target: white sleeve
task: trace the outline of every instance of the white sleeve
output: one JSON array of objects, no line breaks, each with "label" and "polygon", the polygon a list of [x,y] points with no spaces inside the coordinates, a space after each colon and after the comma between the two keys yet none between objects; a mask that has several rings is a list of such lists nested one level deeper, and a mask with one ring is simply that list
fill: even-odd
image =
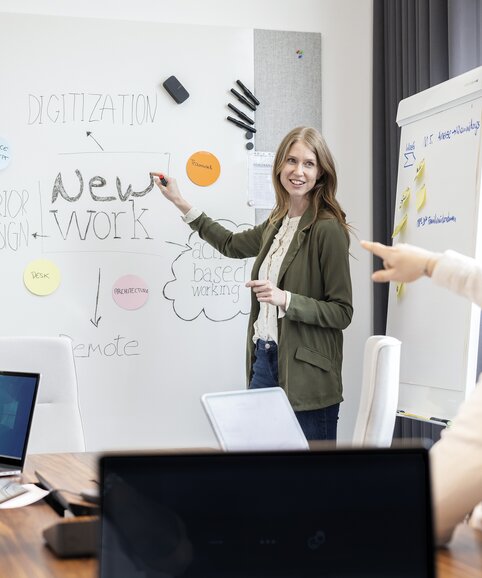
[{"label": "white sleeve", "polygon": [[442,432],[441,438],[431,449],[429,453],[430,457],[433,498],[435,513],[435,533],[438,544],[443,544],[449,541],[454,528],[482,499],[482,390],[481,377],[475,389],[469,397],[461,406],[457,415],[448,428]]},{"label": "white sleeve", "polygon": [[482,268],[474,259],[453,251],[449,250],[444,252],[438,260],[432,273],[432,279],[435,283],[471,300],[478,305],[482,307]]},{"label": "white sleeve", "polygon": [[192,222],[198,218],[202,213],[202,211],[194,207],[192,207],[186,214],[181,216],[182,220],[186,223],[188,224]]},{"label": "white sleeve", "polygon": [[289,307],[291,299],[291,292],[285,290],[286,296],[286,303],[284,308],[280,307],[278,307],[278,319],[283,318],[286,314],[286,312]]}]

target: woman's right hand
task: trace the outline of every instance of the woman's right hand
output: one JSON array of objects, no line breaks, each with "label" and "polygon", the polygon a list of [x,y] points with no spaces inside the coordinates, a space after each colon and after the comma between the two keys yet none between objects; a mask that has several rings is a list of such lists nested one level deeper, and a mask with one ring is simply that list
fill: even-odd
[{"label": "woman's right hand", "polygon": [[[191,205],[183,198],[179,190],[176,180],[163,174],[164,173],[151,172],[150,174],[154,177],[154,181],[165,198],[172,202],[184,215],[191,209]],[[161,178],[168,182],[166,185],[162,185]]]}]

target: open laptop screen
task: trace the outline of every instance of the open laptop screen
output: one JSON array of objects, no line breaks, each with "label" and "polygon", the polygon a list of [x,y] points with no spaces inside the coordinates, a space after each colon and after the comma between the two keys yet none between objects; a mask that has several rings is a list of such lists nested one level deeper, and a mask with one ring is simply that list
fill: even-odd
[{"label": "open laptop screen", "polygon": [[227,451],[294,450],[309,450],[309,445],[288,399],[283,389],[279,387],[249,389],[202,394],[201,401],[217,438],[222,449]]},{"label": "open laptop screen", "polygon": [[39,381],[39,374],[1,371],[0,376],[0,460],[1,464],[12,463],[23,463],[27,445]]},{"label": "open laptop screen", "polygon": [[352,449],[330,451],[108,456],[101,457],[102,515],[100,578],[155,576],[239,578],[265,577],[396,578],[430,578],[434,576],[431,507],[427,452],[422,449]]}]

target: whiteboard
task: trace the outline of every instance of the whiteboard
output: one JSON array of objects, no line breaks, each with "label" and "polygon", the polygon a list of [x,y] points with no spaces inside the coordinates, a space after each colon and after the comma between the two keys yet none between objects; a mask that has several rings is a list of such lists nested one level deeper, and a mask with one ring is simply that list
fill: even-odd
[{"label": "whiteboard", "polygon": [[[480,257],[480,158],[482,99],[482,68],[478,68],[404,100],[399,105],[397,121],[401,128],[401,137],[394,225],[394,243],[405,242],[441,252],[450,248],[473,257]],[[475,384],[476,378],[480,310],[467,300],[436,286],[427,278],[416,283],[390,286],[387,325],[387,334],[402,340],[399,409],[425,417],[451,419]],[[403,203],[409,189],[410,197]]]},{"label": "whiteboard", "polygon": [[[233,230],[242,229],[254,221],[253,210],[246,205],[246,154],[244,133],[225,120],[229,91],[238,77],[249,87],[253,82],[253,31],[245,29],[2,14],[2,76],[0,136],[9,144],[10,163],[0,171],[0,239],[2,319],[2,335],[67,335],[71,340],[75,355],[87,449],[212,445],[214,439],[199,401],[204,392],[245,386],[244,349],[250,295],[244,285],[250,273],[250,263],[226,259],[203,243],[181,220],[179,214],[151,184],[149,171],[161,171],[176,177],[186,197],[214,218],[223,217]],[[38,258],[53,262],[62,275],[59,287],[50,295],[38,296],[29,291],[22,280],[27,265]],[[210,187],[197,186],[186,177],[186,165],[192,153],[209,150],[221,162],[221,177]],[[113,298],[120,281],[131,274],[141,282],[148,300],[138,308],[128,309]],[[174,74],[191,95],[178,106],[162,87],[162,82]]]}]

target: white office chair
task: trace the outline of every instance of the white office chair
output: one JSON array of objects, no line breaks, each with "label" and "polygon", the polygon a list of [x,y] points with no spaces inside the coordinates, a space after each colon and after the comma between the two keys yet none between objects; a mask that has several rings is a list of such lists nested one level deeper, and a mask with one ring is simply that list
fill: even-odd
[{"label": "white office chair", "polygon": [[400,356],[401,342],[393,337],[385,336],[372,336],[367,339],[364,352],[363,375],[360,403],[352,441],[353,445],[387,447],[391,445],[395,423],[399,392]]},{"label": "white office chair", "polygon": [[78,399],[77,382],[73,352],[70,339],[61,337],[0,337],[0,370],[20,371],[40,373],[41,376],[27,453],[85,452],[84,435]]}]

